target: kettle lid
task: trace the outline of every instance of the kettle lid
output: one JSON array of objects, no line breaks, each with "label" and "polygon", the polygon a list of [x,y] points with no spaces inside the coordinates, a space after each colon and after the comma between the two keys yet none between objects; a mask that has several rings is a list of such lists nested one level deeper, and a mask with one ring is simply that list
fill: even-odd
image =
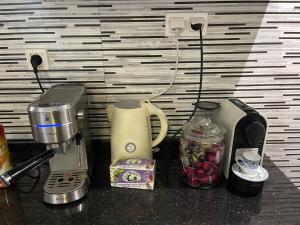
[{"label": "kettle lid", "polygon": [[114,106],[121,109],[134,109],[139,108],[141,107],[140,100],[120,100],[122,101],[118,101],[117,104],[116,102]]}]

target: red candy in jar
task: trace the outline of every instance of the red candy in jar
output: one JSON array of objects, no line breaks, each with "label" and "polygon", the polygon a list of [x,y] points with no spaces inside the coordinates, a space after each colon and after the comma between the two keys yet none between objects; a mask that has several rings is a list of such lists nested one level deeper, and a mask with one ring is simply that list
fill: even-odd
[{"label": "red candy in jar", "polygon": [[212,144],[212,149],[214,152],[218,151],[218,146],[219,148],[218,144]]},{"label": "red candy in jar", "polygon": [[212,171],[211,175],[212,181],[213,183],[217,183],[219,180],[220,174],[219,176],[220,172],[218,167],[212,167]]},{"label": "red candy in jar", "polygon": [[218,176],[219,172],[219,168],[215,166],[212,166],[211,172],[211,176],[213,174],[217,174]]},{"label": "red candy in jar", "polygon": [[202,165],[202,169],[207,172],[209,172],[211,169],[211,164],[208,162],[203,162]]},{"label": "red candy in jar", "polygon": [[185,176],[187,176],[187,173],[186,168],[182,168],[181,170],[181,174]]},{"label": "red candy in jar", "polygon": [[195,170],[193,168],[189,167],[188,166],[185,170],[186,175],[189,177],[191,177],[193,175]]},{"label": "red candy in jar", "polygon": [[210,176],[211,175],[213,170],[213,166],[212,166],[209,171],[206,172],[206,175]]},{"label": "red candy in jar", "polygon": [[188,181],[189,185],[193,187],[196,187],[200,185],[201,184],[201,180],[195,177],[191,177]]},{"label": "red candy in jar", "polygon": [[206,185],[211,184],[212,179],[211,178],[210,176],[207,176],[202,179],[201,180],[201,184]]},{"label": "red candy in jar", "polygon": [[208,162],[215,163],[216,159],[216,154],[218,153],[214,152],[208,152],[206,155],[206,159]]},{"label": "red candy in jar", "polygon": [[197,177],[202,178],[206,176],[206,172],[202,169],[200,168],[196,170]]},{"label": "red candy in jar", "polygon": [[194,163],[195,167],[197,168],[201,168],[202,164],[202,163],[198,161]]},{"label": "red candy in jar", "polygon": [[211,175],[212,183],[217,183],[219,180],[219,175],[217,174],[213,174]]}]

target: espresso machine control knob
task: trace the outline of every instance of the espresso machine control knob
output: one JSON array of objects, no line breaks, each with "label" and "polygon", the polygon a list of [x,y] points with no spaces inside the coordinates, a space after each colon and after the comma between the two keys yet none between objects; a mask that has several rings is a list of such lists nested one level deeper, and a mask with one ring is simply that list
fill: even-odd
[{"label": "espresso machine control knob", "polygon": [[251,147],[255,147],[256,146],[264,140],[264,138],[266,130],[264,125],[259,121],[251,121],[250,123],[246,124],[246,125],[243,130],[243,134],[244,138]]}]

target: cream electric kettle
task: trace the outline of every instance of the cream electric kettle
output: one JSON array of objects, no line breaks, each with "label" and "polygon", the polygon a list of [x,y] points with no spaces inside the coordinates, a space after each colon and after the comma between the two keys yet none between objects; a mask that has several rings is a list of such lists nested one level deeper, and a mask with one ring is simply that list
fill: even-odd
[{"label": "cream electric kettle", "polygon": [[[167,133],[168,129],[168,121],[163,111],[152,104],[148,101],[138,100],[122,100],[112,105],[108,106],[106,110],[109,122],[111,123],[111,160],[133,158],[148,159],[152,159],[152,148],[159,144],[163,140]],[[150,119],[150,115],[155,115],[160,119],[161,129],[156,139],[152,140],[152,133]]]}]

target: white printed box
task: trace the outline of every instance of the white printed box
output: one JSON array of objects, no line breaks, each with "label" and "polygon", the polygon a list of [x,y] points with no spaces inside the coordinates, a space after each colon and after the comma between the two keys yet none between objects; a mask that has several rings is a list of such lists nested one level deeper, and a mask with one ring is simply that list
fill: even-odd
[{"label": "white printed box", "polygon": [[128,159],[126,160],[120,160],[113,162],[110,166],[110,172],[111,186],[114,187],[134,188],[141,189],[146,189],[153,190],[154,186],[155,174],[155,160],[137,159]]}]

